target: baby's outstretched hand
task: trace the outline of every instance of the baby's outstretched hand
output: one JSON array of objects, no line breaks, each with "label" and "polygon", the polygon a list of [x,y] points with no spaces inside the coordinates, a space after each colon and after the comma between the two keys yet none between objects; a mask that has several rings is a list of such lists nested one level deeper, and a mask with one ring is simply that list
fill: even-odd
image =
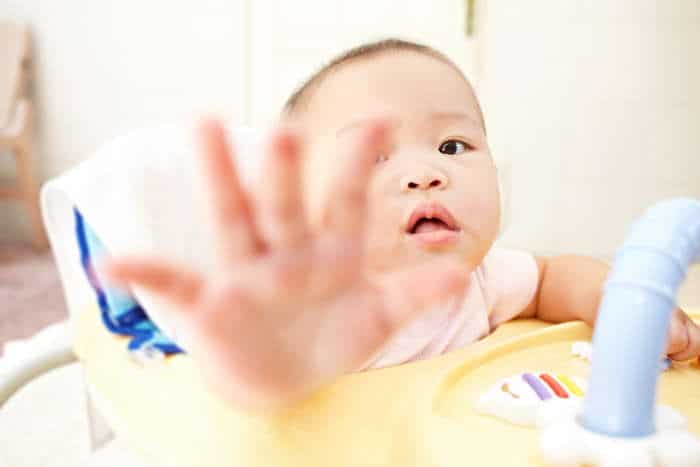
[{"label": "baby's outstretched hand", "polygon": [[254,207],[241,185],[221,124],[208,119],[199,126],[198,135],[201,145],[201,155],[216,232],[216,247],[221,266],[206,277],[156,258],[118,258],[104,269],[112,281],[140,286],[175,304],[173,315],[168,317],[178,330],[178,342],[196,360],[209,384],[224,398],[236,404],[258,407],[283,404],[302,396],[335,376],[358,369],[403,325],[424,308],[464,289],[467,275],[461,266],[443,261],[430,263],[394,274],[379,284],[370,280],[363,272],[363,243],[367,188],[376,156],[388,136],[389,126],[381,120],[369,125],[359,138],[354,151],[341,161],[343,172],[335,185],[323,229],[313,232],[306,221],[302,197],[300,139],[290,130],[278,130],[270,142],[264,181],[254,188],[259,203]]},{"label": "baby's outstretched hand", "polygon": [[697,357],[700,355],[700,327],[696,324],[680,309],[676,309],[672,316],[667,349],[667,353],[671,359],[681,361]]}]

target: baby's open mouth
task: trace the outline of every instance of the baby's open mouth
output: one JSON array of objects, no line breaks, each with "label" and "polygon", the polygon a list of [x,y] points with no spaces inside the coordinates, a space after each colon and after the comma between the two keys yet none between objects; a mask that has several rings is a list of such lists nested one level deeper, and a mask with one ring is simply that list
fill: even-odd
[{"label": "baby's open mouth", "polygon": [[411,234],[431,232],[439,230],[454,230],[449,227],[443,220],[437,219],[421,218],[409,232]]},{"label": "baby's open mouth", "polygon": [[456,241],[461,230],[450,212],[443,206],[437,203],[419,205],[412,213],[405,225],[405,233],[411,238],[416,241],[422,246],[436,246],[448,244]]}]

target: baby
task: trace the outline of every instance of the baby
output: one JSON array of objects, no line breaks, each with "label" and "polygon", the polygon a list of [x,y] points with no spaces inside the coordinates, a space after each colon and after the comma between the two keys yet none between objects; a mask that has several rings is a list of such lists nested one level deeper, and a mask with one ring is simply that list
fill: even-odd
[{"label": "baby", "polygon": [[[395,39],[359,46],[336,59],[314,75],[286,103],[281,126],[271,138],[261,179],[247,191],[242,188],[222,126],[214,120],[203,120],[198,131],[203,171],[208,183],[211,214],[217,233],[218,269],[205,277],[161,259],[117,258],[104,270],[113,282],[144,287],[177,305],[170,320],[179,331],[178,342],[198,363],[206,380],[220,396],[237,405],[259,408],[288,404],[343,373],[425,359],[468,345],[489,334],[503,321],[529,316],[556,323],[580,319],[593,326],[607,267],[596,260],[573,256],[545,258],[493,247],[500,225],[500,204],[496,169],[490,153],[481,108],[469,82],[448,58],[428,47]],[[681,310],[675,310],[667,352],[673,359],[684,360],[700,354],[700,330]]]}]

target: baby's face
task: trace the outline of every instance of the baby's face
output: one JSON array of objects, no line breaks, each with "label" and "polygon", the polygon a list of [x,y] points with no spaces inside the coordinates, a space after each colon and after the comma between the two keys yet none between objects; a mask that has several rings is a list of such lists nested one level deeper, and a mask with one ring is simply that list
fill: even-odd
[{"label": "baby's face", "polygon": [[327,76],[312,95],[301,121],[309,138],[306,165],[306,200],[312,222],[320,222],[326,201],[332,196],[332,182],[337,179],[341,155],[347,153],[363,124],[373,117],[388,117],[394,129],[390,144],[379,154],[368,194],[367,247],[369,268],[376,273],[412,265],[440,255],[455,256],[472,268],[478,265],[497,236],[500,214],[500,206],[496,172],[488,147],[476,97],[467,82],[450,66],[434,58],[413,52],[390,52],[344,65]]}]

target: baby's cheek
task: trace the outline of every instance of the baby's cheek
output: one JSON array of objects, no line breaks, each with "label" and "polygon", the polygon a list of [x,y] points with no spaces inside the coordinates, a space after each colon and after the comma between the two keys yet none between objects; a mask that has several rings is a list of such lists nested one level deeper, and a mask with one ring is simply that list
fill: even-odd
[{"label": "baby's cheek", "polygon": [[455,206],[458,206],[458,216],[468,229],[476,233],[486,242],[494,242],[500,223],[500,197],[495,177],[486,177],[479,179],[473,179],[471,183],[465,184],[462,189],[455,191]]},{"label": "baby's cheek", "polygon": [[468,197],[466,203],[465,203],[468,210],[468,216],[471,222],[482,227],[486,227],[497,222],[500,215],[500,204],[498,196],[490,193],[477,193],[472,196]]}]

